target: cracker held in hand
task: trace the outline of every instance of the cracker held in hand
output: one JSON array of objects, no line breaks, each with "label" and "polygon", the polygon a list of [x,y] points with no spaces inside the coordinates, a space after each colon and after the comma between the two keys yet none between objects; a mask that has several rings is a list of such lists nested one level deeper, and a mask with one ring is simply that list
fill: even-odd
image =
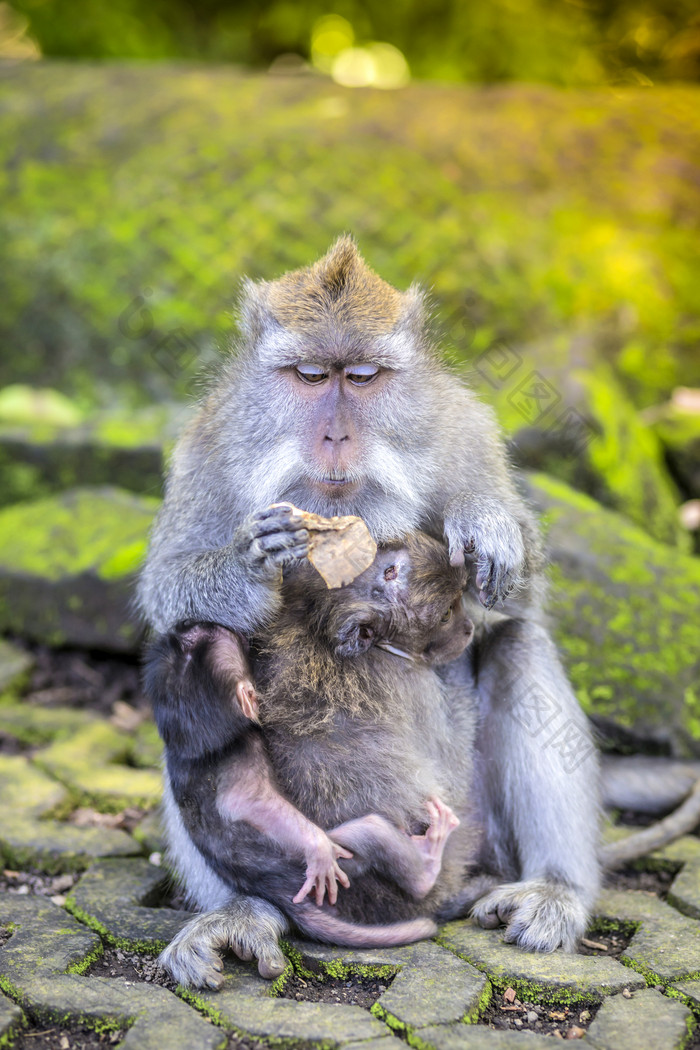
[{"label": "cracker held in hand", "polygon": [[323,578],[328,588],[333,589],[349,584],[373,563],[377,550],[377,546],[363,520],[356,516],[339,516],[327,518],[301,510],[288,503],[296,517],[300,519],[309,533],[309,560]]}]

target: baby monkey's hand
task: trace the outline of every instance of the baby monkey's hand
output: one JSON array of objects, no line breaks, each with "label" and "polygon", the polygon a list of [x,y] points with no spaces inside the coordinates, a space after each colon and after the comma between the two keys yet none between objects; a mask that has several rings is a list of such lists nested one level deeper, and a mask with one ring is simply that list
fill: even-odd
[{"label": "baby monkey's hand", "polygon": [[300,890],[293,899],[293,903],[299,904],[314,890],[316,903],[319,907],[323,904],[326,891],[328,895],[328,901],[333,906],[337,900],[337,883],[341,884],[344,888],[348,888],[350,884],[348,876],[337,863],[340,858],[350,859],[354,854],[332,841],[322,829],[315,828],[306,846],[304,852],[306,864],[306,879]]}]

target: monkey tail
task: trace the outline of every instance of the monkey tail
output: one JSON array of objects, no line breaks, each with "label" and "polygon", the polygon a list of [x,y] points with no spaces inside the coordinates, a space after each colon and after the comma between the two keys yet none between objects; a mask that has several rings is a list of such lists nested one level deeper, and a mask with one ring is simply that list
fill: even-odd
[{"label": "monkey tail", "polygon": [[698,779],[681,805],[668,816],[641,831],[633,833],[621,840],[602,846],[599,855],[604,867],[613,870],[619,868],[632,861],[647,855],[653,851],[661,848],[680,837],[693,831],[700,823],[700,779]]},{"label": "monkey tail", "polygon": [[429,918],[418,918],[386,925],[362,925],[350,923],[312,905],[301,904],[290,913],[294,922],[304,934],[322,942],[361,948],[388,947],[407,944],[434,936],[437,932],[437,924]]}]

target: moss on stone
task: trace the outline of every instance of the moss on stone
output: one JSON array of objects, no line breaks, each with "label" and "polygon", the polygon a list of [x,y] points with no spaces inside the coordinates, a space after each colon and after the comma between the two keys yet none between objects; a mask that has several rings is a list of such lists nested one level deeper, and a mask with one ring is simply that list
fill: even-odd
[{"label": "moss on stone", "polygon": [[160,800],[162,785],[160,771],[133,768],[130,762],[132,741],[130,736],[99,720],[86,725],[70,737],[54,742],[36,754],[34,762],[65,785],[84,803],[97,806],[106,812],[118,812],[130,804],[150,809]]},{"label": "moss on stone", "polygon": [[[114,578],[115,561],[123,551],[132,552],[135,543],[144,542],[158,504],[156,499],[137,498],[114,489],[77,489],[60,497],[9,507],[0,512],[0,567],[52,580],[92,571],[100,576],[107,566],[107,578]],[[129,556],[127,572],[134,570],[134,559]]]},{"label": "moss on stone", "polygon": [[699,746],[696,730],[700,722],[700,699],[696,688],[700,672],[696,624],[700,615],[700,562],[654,540],[622,516],[601,507],[590,498],[547,476],[531,476],[529,493],[544,515],[551,558],[549,607],[554,631],[575,689],[585,710],[622,727],[634,727],[686,754]]}]

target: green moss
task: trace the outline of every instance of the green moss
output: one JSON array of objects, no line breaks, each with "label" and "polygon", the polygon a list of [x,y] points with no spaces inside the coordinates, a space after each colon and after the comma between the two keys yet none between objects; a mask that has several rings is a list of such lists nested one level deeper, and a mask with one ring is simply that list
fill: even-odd
[{"label": "green moss", "polygon": [[3,564],[15,571],[43,577],[52,580],[91,571],[100,575],[107,566],[107,578],[115,577],[120,558],[124,558],[127,573],[136,567],[136,546],[144,543],[158,502],[144,497],[136,498],[118,490],[75,490],[62,496],[9,507],[0,512],[0,546]]},{"label": "green moss", "polygon": [[644,425],[626,399],[623,391],[608,369],[600,376],[599,367],[594,371],[575,373],[587,392],[590,415],[598,424],[599,434],[586,447],[592,469],[599,478],[602,492],[595,493],[602,502],[622,512],[656,539],[690,551],[690,538],[680,523],[677,507],[679,496],[667,473],[658,439],[652,431]]},{"label": "green moss", "polygon": [[58,391],[46,388],[35,388],[15,383],[0,390],[0,424],[37,424],[49,427],[65,427],[74,426],[81,422],[82,414],[77,405]]},{"label": "green moss", "polygon": [[370,1013],[378,1019],[384,1022],[389,1028],[405,1037],[409,1037],[414,1030],[411,1026],[403,1022],[384,1008],[379,1002],[375,1002],[370,1009]]},{"label": "green moss", "polygon": [[489,980],[487,982],[476,1006],[463,1017],[463,1023],[470,1024],[476,1024],[482,1015],[489,1006],[493,997],[493,989]]},{"label": "green moss", "polygon": [[[104,955],[104,946],[101,944],[82,959],[69,967],[66,972],[79,975],[85,974],[92,964]],[[75,935],[75,930],[66,931],[72,935]]]},{"label": "green moss", "polygon": [[545,505],[549,541],[558,564],[552,565],[549,605],[555,636],[563,652],[570,677],[584,709],[625,726],[639,725],[657,728],[657,732],[674,733],[674,744],[681,750],[693,751],[700,714],[697,689],[697,620],[700,615],[700,562],[658,542],[623,517],[603,508],[588,497],[551,478],[540,475],[532,477],[532,491],[539,504]]}]

